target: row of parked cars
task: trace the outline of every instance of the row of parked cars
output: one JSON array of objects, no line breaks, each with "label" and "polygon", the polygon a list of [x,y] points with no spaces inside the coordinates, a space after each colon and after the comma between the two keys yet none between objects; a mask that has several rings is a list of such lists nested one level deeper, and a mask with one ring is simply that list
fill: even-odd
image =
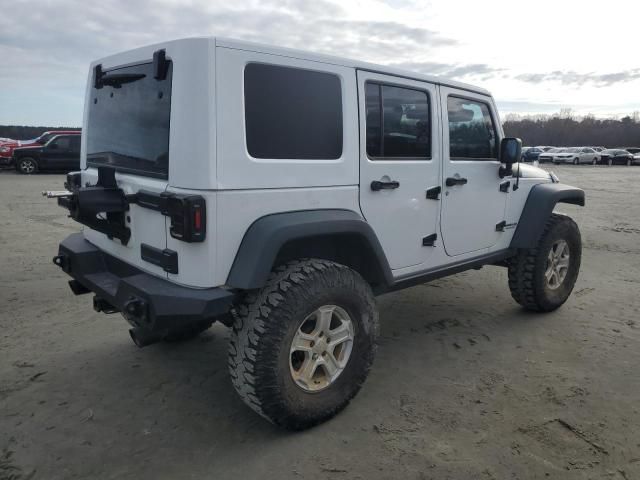
[{"label": "row of parked cars", "polygon": [[19,173],[30,174],[43,170],[78,170],[80,166],[80,148],[81,132],[77,130],[58,130],[45,132],[35,139],[23,141],[8,139],[0,139],[0,165],[9,166],[14,166]]},{"label": "row of parked cars", "polygon": [[550,162],[556,164],[572,164],[577,165],[581,164],[632,165],[640,165],[640,147],[615,148],[607,149],[604,147],[593,146],[577,147],[564,147],[538,146],[536,147],[523,147],[522,154],[522,161],[529,162],[537,161],[540,163]]}]

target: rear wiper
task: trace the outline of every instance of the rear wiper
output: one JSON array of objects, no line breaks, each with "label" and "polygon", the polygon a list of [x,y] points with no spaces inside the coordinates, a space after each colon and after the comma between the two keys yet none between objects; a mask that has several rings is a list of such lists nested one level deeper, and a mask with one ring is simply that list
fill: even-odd
[{"label": "rear wiper", "polygon": [[94,88],[99,89],[106,85],[116,88],[120,88],[124,83],[131,83],[146,77],[146,74],[136,73],[103,73],[101,65],[97,65],[95,68],[95,75]]}]

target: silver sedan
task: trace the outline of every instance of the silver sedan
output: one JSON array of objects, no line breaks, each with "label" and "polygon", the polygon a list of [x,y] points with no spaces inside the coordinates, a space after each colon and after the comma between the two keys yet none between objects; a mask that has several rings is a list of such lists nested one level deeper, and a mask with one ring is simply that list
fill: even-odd
[{"label": "silver sedan", "polygon": [[577,165],[580,164],[589,164],[596,165],[600,159],[600,154],[595,149],[588,147],[571,147],[553,156],[553,164],[568,163]]}]

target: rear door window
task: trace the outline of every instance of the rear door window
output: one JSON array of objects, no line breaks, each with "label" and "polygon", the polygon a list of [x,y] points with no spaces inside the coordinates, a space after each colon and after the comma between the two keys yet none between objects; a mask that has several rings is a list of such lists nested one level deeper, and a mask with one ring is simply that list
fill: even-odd
[{"label": "rear door window", "polygon": [[367,156],[372,159],[429,159],[431,155],[430,105],[427,92],[415,89],[381,84],[367,81],[365,92],[366,112],[366,130]]}]

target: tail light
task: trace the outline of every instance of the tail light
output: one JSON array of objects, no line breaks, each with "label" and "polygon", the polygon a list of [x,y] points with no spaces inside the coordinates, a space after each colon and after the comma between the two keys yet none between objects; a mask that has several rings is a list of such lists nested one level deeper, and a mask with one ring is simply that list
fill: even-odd
[{"label": "tail light", "polygon": [[171,220],[170,233],[172,237],[190,243],[204,241],[206,234],[206,208],[204,198],[196,195],[190,196],[175,195],[167,197],[167,212]]}]

